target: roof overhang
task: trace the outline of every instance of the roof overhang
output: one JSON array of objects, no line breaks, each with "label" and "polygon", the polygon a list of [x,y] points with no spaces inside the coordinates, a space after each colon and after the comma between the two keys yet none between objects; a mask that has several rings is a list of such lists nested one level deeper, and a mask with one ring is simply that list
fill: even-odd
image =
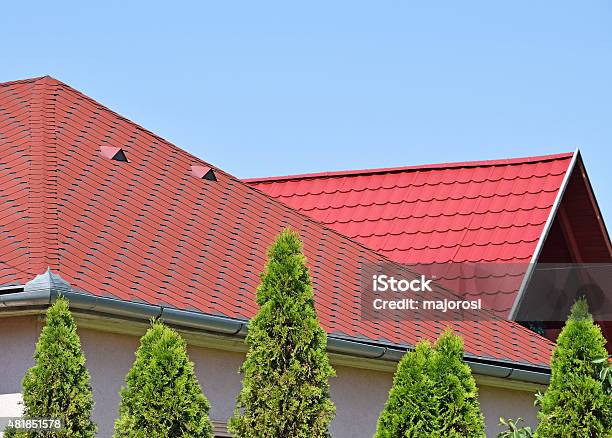
[{"label": "roof overhang", "polygon": [[579,149],[576,149],[564,177],[556,197],[533,254],[530,261],[527,271],[520,285],[519,290],[508,317],[511,320],[515,320],[518,314],[519,309],[530,281],[532,277],[538,260],[547,237],[550,232],[553,223],[570,180],[570,178],[579,159],[580,155]]},{"label": "roof overhang", "polygon": [[[242,339],[246,336],[248,321],[194,311],[177,309],[156,305],[126,301],[110,297],[102,297],[75,290],[60,276],[48,270],[23,286],[13,286],[5,288],[0,292],[0,314],[15,314],[41,313],[60,296],[66,296],[77,319],[87,321],[86,325],[96,329],[103,320],[110,321],[121,321],[124,328],[130,324],[146,325],[153,318],[161,318],[168,324],[193,336],[203,337],[211,336],[217,339],[217,345],[238,340],[243,345]],[[360,361],[373,365],[368,367],[393,370],[396,364],[411,347],[410,346],[348,338],[336,335],[327,335],[327,350],[342,365],[351,366]],[[470,355],[466,354],[464,359],[475,374],[497,381],[497,386],[509,386],[499,384],[499,380],[522,382],[526,384],[547,385],[550,380],[550,368]]]},{"label": "roof overhang", "polygon": [[517,320],[521,306],[524,302],[525,296],[537,266],[540,261],[541,256],[544,246],[553,226],[555,220],[560,211],[563,213],[562,203],[569,186],[574,173],[579,172],[585,184],[585,188],[597,219],[597,224],[603,237],[607,251],[612,259],[612,243],[604,221],[591,184],[587,174],[581,154],[579,149],[577,148],[568,167],[542,232],[530,261],[528,268],[520,286],[518,293],[510,312],[508,316],[509,320]]}]

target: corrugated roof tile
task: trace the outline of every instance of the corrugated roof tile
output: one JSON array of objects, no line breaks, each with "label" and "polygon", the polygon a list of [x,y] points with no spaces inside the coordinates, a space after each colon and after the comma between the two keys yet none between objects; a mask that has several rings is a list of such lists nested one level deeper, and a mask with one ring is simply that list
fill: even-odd
[{"label": "corrugated roof tile", "polygon": [[[529,261],[551,210],[573,154],[558,155],[488,162],[457,163],[390,169],[355,171],[261,179],[250,181],[252,185],[261,189],[273,196],[284,186],[282,202],[328,224],[341,233],[357,238],[360,242],[400,263],[490,262]],[[510,307],[508,303],[517,295],[515,291],[499,299],[499,312],[503,315]],[[324,180],[326,197],[307,189],[308,185],[317,186],[319,180]],[[301,192],[291,191],[297,181],[301,182]],[[496,292],[484,289],[482,293]]]}]

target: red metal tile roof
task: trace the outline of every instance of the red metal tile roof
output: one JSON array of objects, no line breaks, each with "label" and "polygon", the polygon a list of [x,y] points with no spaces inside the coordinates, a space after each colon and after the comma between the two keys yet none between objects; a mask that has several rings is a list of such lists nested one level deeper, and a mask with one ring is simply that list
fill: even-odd
[{"label": "red metal tile roof", "polygon": [[[449,263],[500,263],[527,268],[542,234],[572,157],[572,153],[503,160],[468,162],[342,172],[332,172],[245,180],[250,184],[291,207],[323,223],[397,262],[410,264]],[[500,290],[500,282],[478,283],[479,291],[470,291],[473,295],[488,294],[489,305],[501,315],[507,316],[515,300],[523,275],[514,275],[507,278]]]},{"label": "red metal tile roof", "polygon": [[[434,338],[448,324],[464,337],[467,354],[525,364],[547,365],[552,343],[515,323],[499,320],[445,323],[441,322],[364,321],[360,317],[359,265],[369,262],[380,263],[385,257],[321,224],[171,144],[57,80],[45,77],[0,84],[0,251],[0,284],[22,284],[50,267],[77,288],[91,294],[249,319],[256,311],[254,295],[265,260],[265,249],[279,232],[289,224],[300,232],[312,272],[317,310],[323,327],[330,333],[339,336],[413,346],[420,338]],[[192,165],[213,169],[217,182],[194,177]],[[130,162],[108,159],[110,148],[122,148]]]}]

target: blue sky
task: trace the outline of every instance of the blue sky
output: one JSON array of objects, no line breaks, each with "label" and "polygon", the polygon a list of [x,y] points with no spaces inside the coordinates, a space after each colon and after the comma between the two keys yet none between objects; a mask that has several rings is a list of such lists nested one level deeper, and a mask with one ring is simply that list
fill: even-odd
[{"label": "blue sky", "polygon": [[101,2],[99,7],[82,2],[8,3],[2,5],[0,81],[51,74],[196,155],[240,177],[511,157],[570,151],[580,147],[607,223],[612,219],[611,175],[612,141],[612,4],[606,1],[520,1],[506,2],[476,1],[353,1],[311,2]]}]

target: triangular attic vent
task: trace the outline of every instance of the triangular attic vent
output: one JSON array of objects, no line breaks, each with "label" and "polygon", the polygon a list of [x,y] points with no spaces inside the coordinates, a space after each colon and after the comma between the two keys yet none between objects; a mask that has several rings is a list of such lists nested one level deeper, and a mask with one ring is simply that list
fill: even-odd
[{"label": "triangular attic vent", "polygon": [[207,180],[212,181],[217,181],[214,171],[211,167],[205,166],[197,166],[193,165],[192,164],[191,169],[192,174],[198,178]]},{"label": "triangular attic vent", "polygon": [[100,151],[101,155],[107,158],[115,161],[124,162],[129,162],[125,153],[122,149],[117,147],[101,146]]}]

